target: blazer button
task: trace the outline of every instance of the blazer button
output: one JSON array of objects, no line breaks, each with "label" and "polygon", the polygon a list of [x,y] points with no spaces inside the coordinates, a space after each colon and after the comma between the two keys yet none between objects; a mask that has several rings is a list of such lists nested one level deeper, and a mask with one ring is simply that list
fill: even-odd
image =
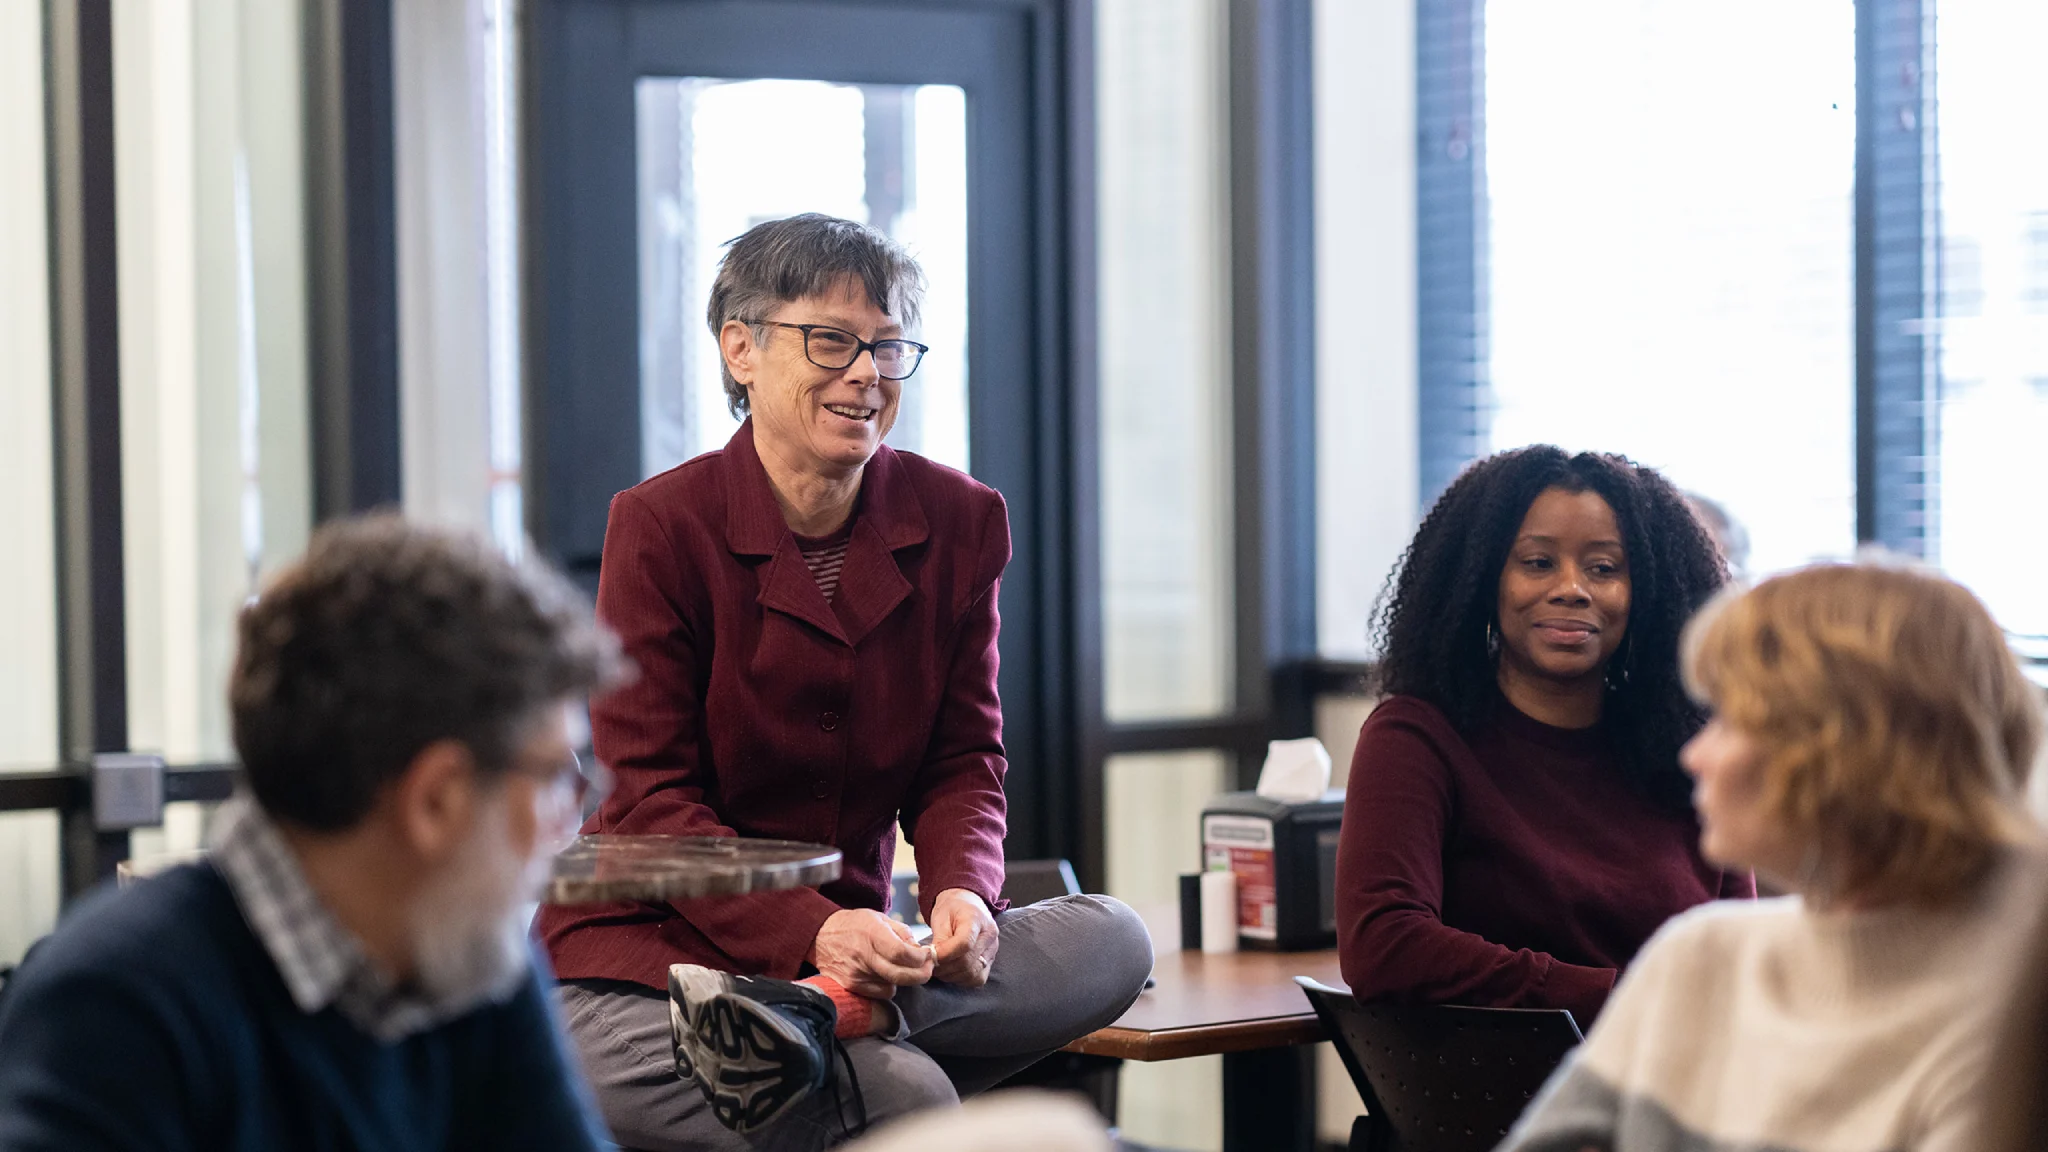
[{"label": "blazer button", "polygon": [[823,800],[828,797],[830,790],[828,781],[823,776],[815,778],[812,790],[813,799]]},{"label": "blazer button", "polygon": [[819,726],[823,731],[831,732],[837,729],[842,718],[839,713],[828,711],[822,714],[819,719]]}]

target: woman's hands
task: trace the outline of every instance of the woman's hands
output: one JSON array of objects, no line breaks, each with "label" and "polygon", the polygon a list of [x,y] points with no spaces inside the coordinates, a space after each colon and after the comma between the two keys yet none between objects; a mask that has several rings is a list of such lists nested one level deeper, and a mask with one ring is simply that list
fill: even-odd
[{"label": "woman's hands", "polygon": [[908,927],[870,909],[846,909],[830,914],[818,932],[806,960],[822,974],[833,979],[849,992],[872,999],[890,999],[896,986],[924,984],[933,976],[934,962],[932,950],[914,941]]},{"label": "woman's hands", "polygon": [[897,986],[924,984],[935,978],[966,988],[985,985],[998,948],[998,930],[988,906],[978,895],[963,889],[947,889],[936,898],[932,916],[933,938],[929,947],[915,943],[908,927],[870,909],[846,909],[831,914],[821,927],[806,958],[812,966],[854,994],[873,999],[891,999]]},{"label": "woman's hands", "polygon": [[935,901],[931,920],[936,963],[935,974],[939,980],[964,987],[980,987],[986,983],[999,943],[997,926],[988,906],[981,897],[969,891],[955,888],[942,891]]}]

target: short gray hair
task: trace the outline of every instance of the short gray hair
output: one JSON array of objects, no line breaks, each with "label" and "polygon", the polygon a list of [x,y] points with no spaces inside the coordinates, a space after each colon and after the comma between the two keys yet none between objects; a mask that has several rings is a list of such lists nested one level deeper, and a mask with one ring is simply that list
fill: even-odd
[{"label": "short gray hair", "polygon": [[[726,322],[736,320],[752,325],[758,340],[762,334],[759,321],[777,305],[825,292],[850,275],[860,282],[872,303],[910,329],[918,320],[925,281],[921,268],[903,247],[873,227],[815,212],[760,223],[729,243],[708,299],[707,322],[716,342]],[[721,374],[731,413],[738,417],[748,412],[748,394],[723,361],[721,349]]]}]

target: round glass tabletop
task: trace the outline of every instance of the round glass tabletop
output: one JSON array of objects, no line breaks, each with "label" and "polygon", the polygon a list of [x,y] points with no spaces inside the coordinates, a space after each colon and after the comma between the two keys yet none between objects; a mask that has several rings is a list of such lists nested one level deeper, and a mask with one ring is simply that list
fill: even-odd
[{"label": "round glass tabletop", "polygon": [[839,877],[842,853],[828,846],[787,841],[725,837],[602,834],[581,836],[555,857],[542,902],[554,904],[594,903],[632,900],[665,901],[815,886]]}]

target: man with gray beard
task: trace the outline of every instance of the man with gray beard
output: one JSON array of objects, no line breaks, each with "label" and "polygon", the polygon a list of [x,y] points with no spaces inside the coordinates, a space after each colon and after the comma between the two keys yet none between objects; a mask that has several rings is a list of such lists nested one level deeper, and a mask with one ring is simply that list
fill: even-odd
[{"label": "man with gray beard", "polygon": [[374,517],[333,524],[243,612],[228,697],[247,786],[219,814],[207,860],[86,901],[26,957],[0,1002],[0,1148],[21,1152],[94,1150],[591,1149],[607,1146],[587,1089],[564,1046],[524,924],[551,851],[574,830],[596,776],[581,769],[568,738],[570,706],[620,677],[618,649],[563,578],[533,561],[516,568],[479,538]]}]

